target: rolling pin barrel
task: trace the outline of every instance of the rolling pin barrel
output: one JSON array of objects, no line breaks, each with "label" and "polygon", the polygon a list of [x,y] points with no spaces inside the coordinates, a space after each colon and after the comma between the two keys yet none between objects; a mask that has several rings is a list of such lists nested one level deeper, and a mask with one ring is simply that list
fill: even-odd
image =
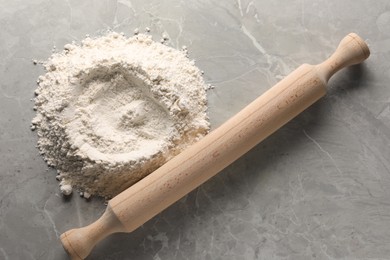
[{"label": "rolling pin barrel", "polygon": [[343,67],[359,63],[369,57],[369,50],[366,44],[358,35],[351,33],[344,38],[333,55],[321,64],[315,66],[304,64],[262,95],[255,100],[233,117],[199,141],[169,161],[154,172],[109,201],[106,211],[97,221],[86,227],[70,230],[61,235],[61,240],[65,249],[73,259],[82,259],[86,257],[97,242],[113,232],[131,232],[219,172],[252,148],[323,96],[326,92],[326,84],[330,77]]}]

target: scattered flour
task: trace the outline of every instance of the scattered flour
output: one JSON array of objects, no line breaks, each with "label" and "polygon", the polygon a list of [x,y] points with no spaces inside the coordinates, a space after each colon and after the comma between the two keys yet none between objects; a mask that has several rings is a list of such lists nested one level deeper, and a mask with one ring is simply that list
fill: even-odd
[{"label": "scattered flour", "polygon": [[186,49],[179,51],[152,40],[151,36],[140,34],[137,29],[135,36],[128,38],[122,34],[110,33],[105,36],[93,39],[87,36],[80,45],[74,43],[65,45],[62,53],[54,53],[44,64],[47,73],[39,77],[34,109],[38,112],[32,123],[32,130],[36,129],[39,138],[38,147],[46,162],[57,169],[61,192],[68,196],[72,191],[72,187],[77,187],[88,199],[92,194],[109,198],[114,196],[155,170],[165,162],[208,133],[209,123],[206,111],[207,107],[206,89],[210,87],[204,83],[199,69],[187,57]]}]

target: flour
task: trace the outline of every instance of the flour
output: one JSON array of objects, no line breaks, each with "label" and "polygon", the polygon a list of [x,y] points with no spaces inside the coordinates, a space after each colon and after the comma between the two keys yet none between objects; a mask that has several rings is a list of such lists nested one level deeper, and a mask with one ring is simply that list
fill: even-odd
[{"label": "flour", "polygon": [[[71,194],[73,186],[81,190],[82,194],[103,196],[109,198],[114,196],[152,172],[181,151],[201,138],[209,131],[209,123],[207,115],[206,85],[198,68],[188,59],[186,50],[180,51],[153,41],[151,37],[138,32],[131,39],[117,33],[110,33],[105,36],[93,39],[88,37],[82,41],[81,45],[67,44],[61,53],[54,53],[44,64],[47,73],[39,77],[34,109],[38,112],[32,123],[32,129],[37,129],[39,150],[47,163],[57,169],[63,195]],[[164,34],[163,39],[169,38]]]}]

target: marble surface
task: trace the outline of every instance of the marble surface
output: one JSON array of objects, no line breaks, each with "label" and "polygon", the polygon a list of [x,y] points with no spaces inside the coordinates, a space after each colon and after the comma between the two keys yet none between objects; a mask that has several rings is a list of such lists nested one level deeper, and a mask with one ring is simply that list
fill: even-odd
[{"label": "marble surface", "polygon": [[79,42],[87,34],[97,36],[110,29],[131,34],[135,28],[149,28],[157,41],[165,31],[170,37],[169,45],[178,48],[185,44],[196,63],[205,73],[205,80],[216,87],[208,93],[211,123],[215,128],[302,63],[319,63],[332,53],[341,38],[351,31],[356,32],[366,39],[371,49],[371,57],[362,65],[343,70],[330,81],[328,95],[225,170],[131,234],[115,234],[99,244],[88,259],[390,259],[390,4],[389,0],[248,1],[244,0],[230,1],[204,0],[195,1],[87,0],[30,0],[0,1],[0,175],[0,259],[68,259],[57,237],[70,228],[86,225],[99,217],[105,207],[99,198],[88,202],[75,195],[66,201],[59,193],[54,170],[48,169],[35,148],[37,137],[28,127],[34,114],[32,101],[36,78],[44,72],[41,66],[32,65],[32,59],[45,60],[50,56],[54,45],[60,50],[64,44],[73,41]]}]

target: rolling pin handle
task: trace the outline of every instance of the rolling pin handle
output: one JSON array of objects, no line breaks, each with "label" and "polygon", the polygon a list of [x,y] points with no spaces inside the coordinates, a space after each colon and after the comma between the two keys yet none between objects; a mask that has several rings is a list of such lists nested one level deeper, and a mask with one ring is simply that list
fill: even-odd
[{"label": "rolling pin handle", "polygon": [[362,62],[369,57],[370,53],[369,49],[365,41],[355,33],[350,33],[342,39],[339,45],[334,53],[326,60],[320,64],[316,66],[317,71],[322,77],[326,83],[336,72],[345,67],[352,65],[358,64]]},{"label": "rolling pin handle", "polygon": [[64,233],[60,237],[61,241],[66,252],[68,253],[72,260],[76,260],[85,259],[89,254],[96,243],[109,235],[113,233],[119,232],[123,232],[124,228],[122,224],[113,212],[109,205],[108,205],[105,211],[101,217],[96,221],[89,225],[85,227],[70,230]]}]

